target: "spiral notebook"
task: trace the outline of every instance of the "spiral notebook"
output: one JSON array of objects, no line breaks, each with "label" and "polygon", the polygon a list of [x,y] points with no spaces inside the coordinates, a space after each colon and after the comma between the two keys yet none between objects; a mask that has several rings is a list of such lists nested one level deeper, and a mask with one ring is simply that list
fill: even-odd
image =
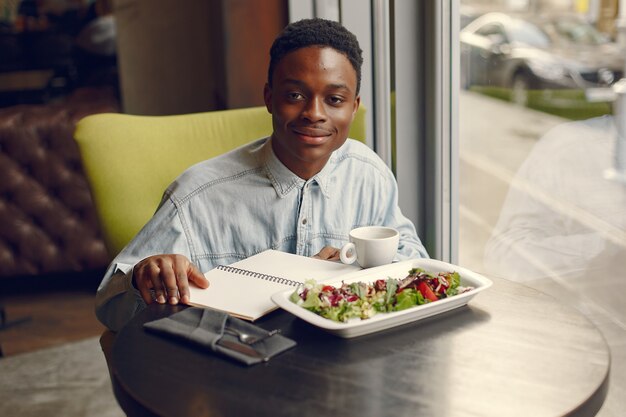
[{"label": "spiral notebook", "polygon": [[306,257],[273,250],[268,250],[230,265],[221,265],[205,273],[205,277],[210,281],[210,287],[206,290],[190,285],[190,305],[213,308],[243,319],[253,321],[278,308],[271,300],[271,296],[290,287],[295,287],[309,279],[320,281],[329,279],[361,269],[356,266]]}]

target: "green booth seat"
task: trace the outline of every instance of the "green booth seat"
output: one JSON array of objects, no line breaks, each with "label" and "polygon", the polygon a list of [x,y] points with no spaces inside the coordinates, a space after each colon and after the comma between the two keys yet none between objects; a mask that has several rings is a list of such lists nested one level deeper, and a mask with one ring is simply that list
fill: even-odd
[{"label": "green booth seat", "polygon": [[[87,116],[78,122],[74,135],[79,148],[86,176],[90,186],[105,243],[110,255],[115,256],[131,240],[154,213],[167,186],[187,168],[196,163],[219,155],[262,137],[269,136],[272,131],[271,116],[264,107],[248,108],[169,116],[142,116],[106,113]],[[365,142],[365,109],[361,106],[351,128],[350,137]]]}]

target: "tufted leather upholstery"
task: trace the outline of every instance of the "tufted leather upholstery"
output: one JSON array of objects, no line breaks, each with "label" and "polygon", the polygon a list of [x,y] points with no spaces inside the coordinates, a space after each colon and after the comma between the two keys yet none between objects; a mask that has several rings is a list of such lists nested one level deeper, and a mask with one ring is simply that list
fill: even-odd
[{"label": "tufted leather upholstery", "polygon": [[0,277],[86,271],[105,267],[109,260],[100,232],[89,188],[83,173],[80,156],[72,135],[77,121],[90,114],[119,111],[118,101],[112,89],[90,89],[79,90],[63,101],[47,105],[23,105],[0,109]]}]

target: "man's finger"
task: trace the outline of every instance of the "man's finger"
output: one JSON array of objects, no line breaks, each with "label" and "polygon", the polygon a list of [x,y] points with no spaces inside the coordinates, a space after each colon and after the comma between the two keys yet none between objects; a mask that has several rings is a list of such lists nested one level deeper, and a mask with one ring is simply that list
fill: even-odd
[{"label": "man's finger", "polygon": [[[206,278],[195,265],[190,263],[187,270],[187,275],[188,281],[192,282],[196,285],[201,288],[208,288],[210,284]],[[181,295],[181,301],[184,303],[189,303],[190,300],[188,292],[186,300]]]},{"label": "man's finger", "polygon": [[155,293],[155,297],[157,302],[161,304],[165,303],[166,300],[165,295],[165,290],[162,282],[160,277],[161,269],[156,263],[150,262],[144,267],[144,273],[148,275],[144,278],[149,281]]},{"label": "man's finger", "polygon": [[313,257],[325,260],[338,260],[339,258],[339,249],[335,248],[331,246],[325,246],[318,254]]},{"label": "man's finger", "polygon": [[151,284],[149,285],[146,284],[146,280],[143,276],[143,270],[140,266],[133,271],[133,280],[135,285],[143,299],[146,304],[150,304],[154,301],[153,294],[151,290]]},{"label": "man's finger", "polygon": [[161,269],[160,276],[159,278],[166,291],[167,300],[170,304],[174,305],[178,303],[179,291],[177,279],[174,269],[173,265],[169,262],[163,262],[160,269]]},{"label": "man's finger", "polygon": [[184,263],[180,262],[176,262],[173,269],[174,269],[175,276],[181,303],[188,303],[189,297],[189,289],[187,273]]},{"label": "man's finger", "polygon": [[190,264],[187,273],[188,279],[201,288],[207,288],[209,285],[209,281],[204,275],[194,264]]}]

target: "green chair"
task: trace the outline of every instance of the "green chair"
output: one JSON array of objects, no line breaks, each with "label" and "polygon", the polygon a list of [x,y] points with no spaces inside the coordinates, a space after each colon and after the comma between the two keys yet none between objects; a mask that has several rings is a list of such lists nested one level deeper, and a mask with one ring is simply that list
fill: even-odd
[{"label": "green chair", "polygon": [[[265,107],[249,108],[170,116],[141,116],[105,113],[88,116],[78,122],[74,136],[80,151],[84,168],[91,190],[104,238],[109,254],[113,257],[131,240],[154,213],[165,189],[176,177],[193,164],[216,156],[257,139],[271,134],[272,128],[271,117]],[[365,142],[365,111],[361,106],[350,131],[350,137]]]}]

